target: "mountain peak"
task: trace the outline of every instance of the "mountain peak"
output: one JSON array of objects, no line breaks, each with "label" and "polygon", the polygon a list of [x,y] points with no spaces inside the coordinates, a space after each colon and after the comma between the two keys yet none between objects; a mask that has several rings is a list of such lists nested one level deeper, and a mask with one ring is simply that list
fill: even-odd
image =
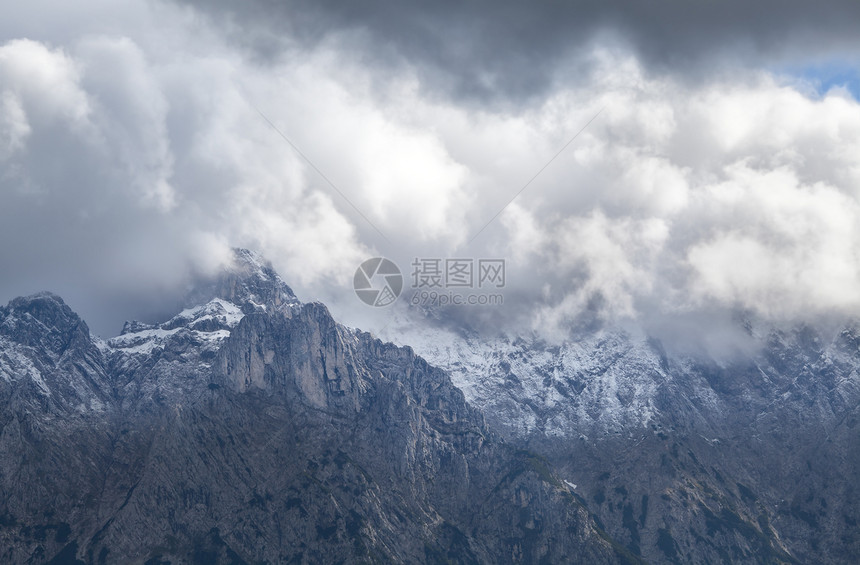
[{"label": "mountain peak", "polygon": [[236,305],[246,314],[258,311],[283,311],[299,302],[292,290],[281,278],[272,267],[270,262],[256,252],[241,248],[233,248],[233,262],[224,268],[220,273],[201,282],[188,294],[184,302],[185,307],[192,307],[204,304],[216,299],[224,300]]},{"label": "mountain peak", "polygon": [[30,309],[31,307],[40,305],[55,306],[60,308],[67,307],[63,299],[58,295],[48,291],[44,291],[25,296],[16,298],[11,301],[9,305],[14,310]]},{"label": "mountain peak", "polygon": [[260,253],[244,248],[233,248],[233,266],[239,268],[244,268],[259,272],[264,272],[271,269],[271,263],[263,257]]},{"label": "mountain peak", "polygon": [[14,298],[6,308],[8,316],[20,320],[34,320],[48,329],[55,329],[61,331],[67,331],[77,327],[83,323],[79,316],[66,304],[60,296],[50,292],[40,292],[29,296]]},{"label": "mountain peak", "polygon": [[23,345],[40,346],[55,352],[63,352],[73,343],[83,344],[89,342],[89,329],[85,322],[57,295],[49,292],[41,292],[33,295],[13,299],[5,308],[0,308],[0,333]]}]

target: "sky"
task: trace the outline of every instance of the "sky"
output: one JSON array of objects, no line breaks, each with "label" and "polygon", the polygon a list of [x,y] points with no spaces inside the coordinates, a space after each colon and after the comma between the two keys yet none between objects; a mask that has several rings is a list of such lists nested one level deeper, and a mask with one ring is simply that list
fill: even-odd
[{"label": "sky", "polygon": [[665,2],[415,2],[83,0],[75,3],[39,0],[4,8],[0,35],[0,302],[42,290],[57,292],[102,336],[116,335],[127,318],[155,321],[170,316],[191,283],[224,267],[234,246],[254,249],[269,259],[302,300],[322,300],[345,323],[370,329],[387,325],[390,311],[365,305],[352,293],[353,274],[366,258],[386,256],[402,267],[408,288],[413,258],[504,258],[507,267],[504,306],[447,308],[442,316],[448,324],[559,335],[598,323],[636,323],[648,328],[708,328],[739,313],[785,324],[860,314],[860,39],[860,5],[855,1]]}]

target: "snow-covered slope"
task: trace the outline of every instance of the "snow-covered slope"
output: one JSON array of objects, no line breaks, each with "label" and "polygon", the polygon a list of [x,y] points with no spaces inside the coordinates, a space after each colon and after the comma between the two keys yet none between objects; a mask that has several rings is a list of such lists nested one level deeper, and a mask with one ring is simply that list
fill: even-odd
[{"label": "snow-covered slope", "polygon": [[152,326],[136,322],[127,323],[120,336],[109,339],[106,343],[108,350],[116,350],[131,355],[135,354],[150,355],[156,347],[163,349],[170,339],[179,334],[186,338],[202,343],[212,343],[215,347],[230,334],[231,329],[237,325],[244,315],[239,306],[219,298],[216,298],[206,304],[186,309],[167,322]]},{"label": "snow-covered slope", "polygon": [[455,384],[463,390],[469,401],[480,407],[513,436],[524,437],[534,433],[556,436],[633,433],[648,427],[657,411],[656,402],[658,392],[671,378],[664,369],[660,352],[644,340],[636,342],[622,331],[601,331],[562,345],[551,345],[534,336],[514,338],[502,337],[487,339],[474,335],[461,336],[449,330],[427,327],[410,331],[399,327],[386,336],[397,343],[410,346],[432,363],[449,371]]}]

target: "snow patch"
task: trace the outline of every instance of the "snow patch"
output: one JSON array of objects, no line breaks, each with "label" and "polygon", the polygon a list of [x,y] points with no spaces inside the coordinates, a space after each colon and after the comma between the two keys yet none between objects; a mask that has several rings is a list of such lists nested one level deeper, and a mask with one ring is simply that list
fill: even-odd
[{"label": "snow patch", "polygon": [[244,314],[239,307],[228,301],[218,298],[216,298],[206,304],[186,309],[181,312],[165,324],[170,326],[182,324],[187,325],[192,322],[197,323],[201,321],[213,319],[219,321],[232,328],[236,326],[244,316]]},{"label": "snow patch", "polygon": [[[242,310],[231,302],[217,298],[205,304],[184,310],[159,327],[130,332],[110,339],[104,345],[111,350],[119,350],[125,353],[135,355],[149,355],[159,348],[163,348],[169,339],[181,331],[189,332],[196,339],[209,343],[218,343],[230,336],[232,328],[236,327],[244,317]],[[210,321],[219,328],[211,331],[192,329]]]},{"label": "snow patch", "polygon": [[42,393],[47,396],[51,396],[51,391],[44,379],[41,373],[33,364],[30,359],[19,350],[19,346],[4,339],[0,343],[0,374],[5,382],[10,383],[19,381],[21,377],[29,377],[37,386]]}]

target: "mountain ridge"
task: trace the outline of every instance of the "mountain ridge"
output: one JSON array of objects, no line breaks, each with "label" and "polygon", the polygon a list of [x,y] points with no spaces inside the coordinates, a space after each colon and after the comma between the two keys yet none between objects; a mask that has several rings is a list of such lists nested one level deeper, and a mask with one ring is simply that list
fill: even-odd
[{"label": "mountain ridge", "polygon": [[85,323],[56,295],[45,294],[19,299],[0,309],[0,486],[7,495],[0,503],[0,558],[10,563],[134,563],[383,562],[530,563],[542,560],[589,563],[637,562],[636,558],[602,532],[579,499],[540,457],[510,448],[489,427],[445,374],[413,353],[337,324],[323,304],[300,304],[286,284],[258,256],[239,250],[235,266],[190,295],[193,304],[163,324],[127,323],[121,335],[106,341],[91,339]]},{"label": "mountain ridge", "polygon": [[855,563],[860,557],[860,537],[853,526],[860,517],[860,494],[853,484],[860,472],[860,447],[855,431],[860,411],[860,346],[856,324],[825,332],[805,323],[792,328],[745,326],[753,346],[724,358],[667,351],[656,339],[608,328],[557,344],[513,337],[486,338],[449,332],[439,325],[391,326],[388,336],[397,343],[411,343],[422,356],[448,371],[469,400],[484,411],[493,427],[514,445],[538,451],[569,477],[612,536],[651,562],[749,562]]}]

